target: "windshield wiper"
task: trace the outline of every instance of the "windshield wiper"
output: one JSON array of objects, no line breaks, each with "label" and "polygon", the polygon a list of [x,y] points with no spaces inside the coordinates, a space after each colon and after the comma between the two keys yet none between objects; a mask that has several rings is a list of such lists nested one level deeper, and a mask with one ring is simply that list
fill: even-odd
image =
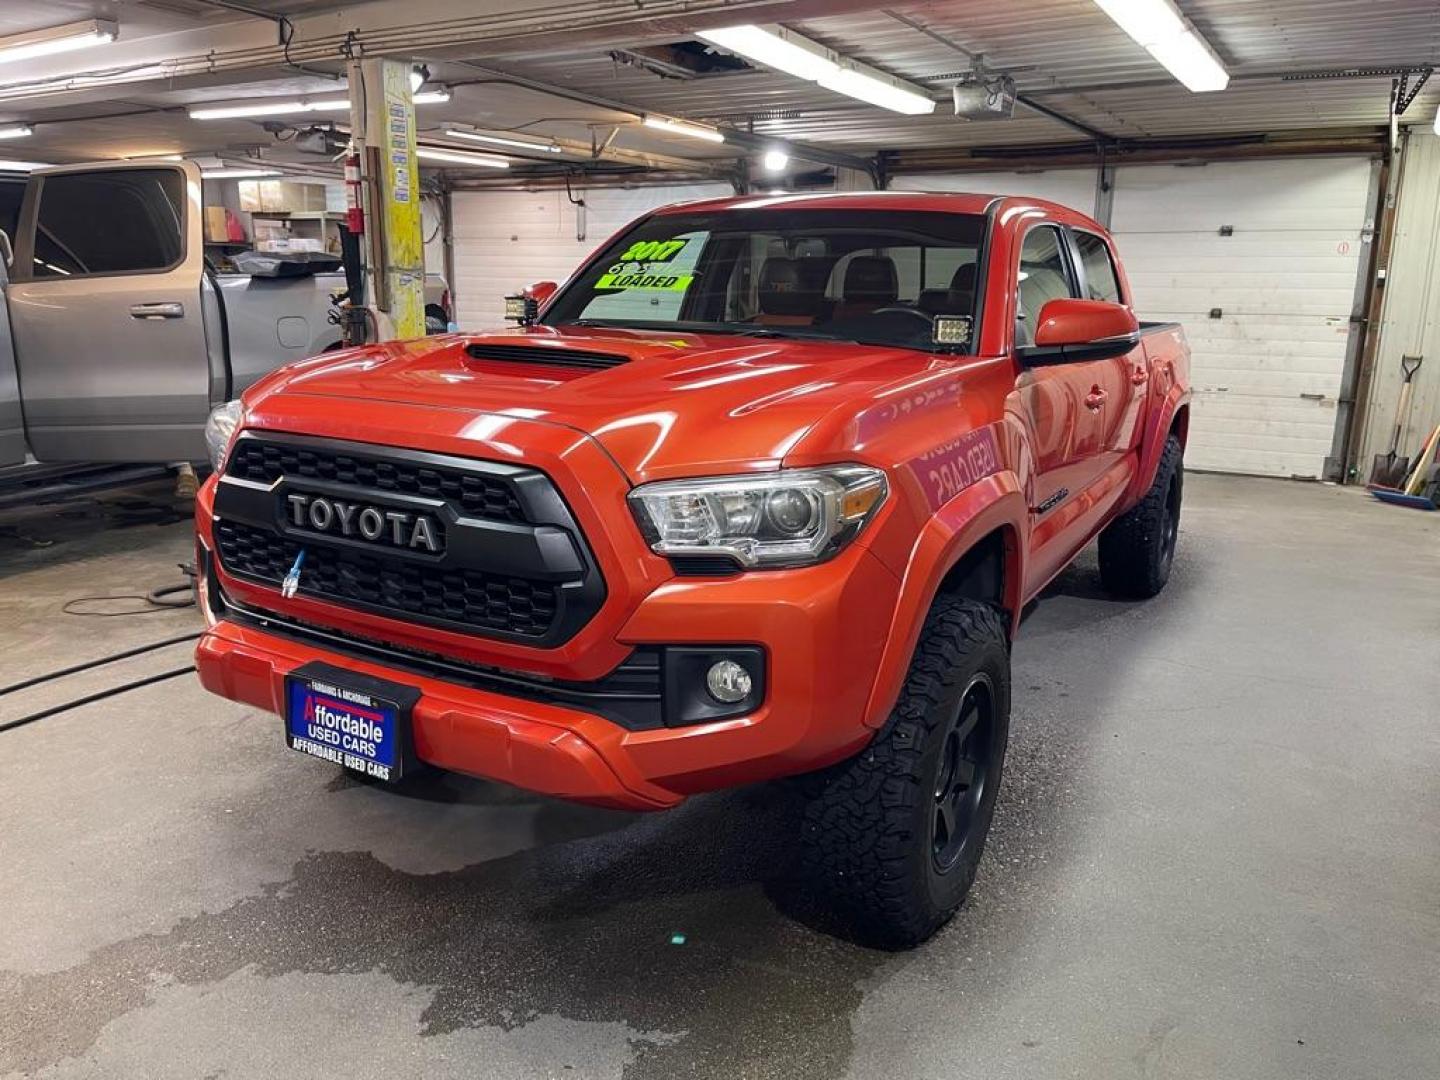
[{"label": "windshield wiper", "polygon": [[739,335],[771,339],[784,339],[788,338],[825,341],[854,344],[855,339],[833,335],[819,331],[794,328],[781,329],[764,326],[751,326],[739,327],[727,326],[723,328],[717,328],[717,332],[732,333]]}]

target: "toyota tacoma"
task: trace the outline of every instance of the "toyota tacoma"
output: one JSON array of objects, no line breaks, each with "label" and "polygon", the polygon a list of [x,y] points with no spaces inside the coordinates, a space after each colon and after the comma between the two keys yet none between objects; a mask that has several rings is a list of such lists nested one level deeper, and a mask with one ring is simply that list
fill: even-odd
[{"label": "toyota tacoma", "polygon": [[513,330],[372,345],[287,365],[213,413],[207,432],[215,470],[197,504],[199,584],[208,627],[196,651],[199,676],[209,690],[277,715],[287,745],[384,784],[420,767],[440,768],[609,807],[664,809],[702,791],[797,776],[804,882],[856,939],[891,949],[919,944],[954,914],[974,880],[1000,787],[1011,705],[1010,646],[1026,605],[1096,536],[1102,584],[1124,597],[1151,597],[1164,587],[1175,553],[1189,412],[1188,348],[1179,326],[1137,323],[1124,271],[1106,231],[1084,215],[1040,200],[973,195],[871,194],[731,198],[657,209],[608,242],[561,287],[541,282],[512,300]]}]

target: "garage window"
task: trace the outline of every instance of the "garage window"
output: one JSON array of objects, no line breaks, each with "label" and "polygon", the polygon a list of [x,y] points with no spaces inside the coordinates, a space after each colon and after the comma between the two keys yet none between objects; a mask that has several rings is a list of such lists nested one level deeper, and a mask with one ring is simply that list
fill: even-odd
[{"label": "garage window", "polygon": [[1101,238],[1091,233],[1075,231],[1074,236],[1084,273],[1088,298],[1118,303],[1122,302],[1118,280],[1108,246]]},{"label": "garage window", "polygon": [[182,213],[184,178],[179,169],[129,169],[90,173],[64,174],[45,177],[41,188],[32,267],[34,277],[101,275],[162,271],[178,263],[183,255]]}]

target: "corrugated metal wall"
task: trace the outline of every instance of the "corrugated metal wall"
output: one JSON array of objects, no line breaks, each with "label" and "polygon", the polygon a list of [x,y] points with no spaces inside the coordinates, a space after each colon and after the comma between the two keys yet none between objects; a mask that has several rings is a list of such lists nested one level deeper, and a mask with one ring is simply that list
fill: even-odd
[{"label": "corrugated metal wall", "polygon": [[1379,345],[1376,354],[1359,461],[1361,478],[1368,477],[1373,454],[1388,451],[1401,382],[1401,355],[1419,355],[1425,358],[1414,379],[1409,419],[1402,434],[1399,452],[1414,458],[1429,431],[1440,422],[1440,140],[1440,137],[1417,127],[1410,130],[1396,208],[1396,224],[1383,306]]},{"label": "corrugated metal wall", "polygon": [[584,210],[572,203],[564,190],[528,192],[506,191],[456,191],[452,196],[456,308],[458,324],[469,331],[503,325],[503,297],[536,280],[562,281],[617,230],[650,209],[675,202],[725,196],[734,193],[726,183],[619,188],[575,189],[575,197],[584,200]]}]

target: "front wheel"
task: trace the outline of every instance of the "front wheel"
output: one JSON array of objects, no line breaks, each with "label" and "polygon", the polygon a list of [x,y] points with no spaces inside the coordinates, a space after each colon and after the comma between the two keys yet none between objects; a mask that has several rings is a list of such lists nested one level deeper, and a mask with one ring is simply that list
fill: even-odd
[{"label": "front wheel", "polygon": [[1099,537],[1099,566],[1102,584],[1109,591],[1117,595],[1135,599],[1146,599],[1157,595],[1168,581],[1177,545],[1183,487],[1182,448],[1177,438],[1172,435],[1167,438],[1152,485],[1140,502],[1104,529]]},{"label": "front wheel", "polygon": [[1010,687],[1009,645],[1000,613],[990,605],[968,600],[941,598],[928,615],[902,693],[884,728],[864,751],[849,760],[806,779],[807,797],[802,829],[802,854],[806,881],[829,911],[839,918],[847,935],[864,944],[892,950],[912,948],[929,938],[953,916],[972,886],[994,812],[1008,738]]}]

